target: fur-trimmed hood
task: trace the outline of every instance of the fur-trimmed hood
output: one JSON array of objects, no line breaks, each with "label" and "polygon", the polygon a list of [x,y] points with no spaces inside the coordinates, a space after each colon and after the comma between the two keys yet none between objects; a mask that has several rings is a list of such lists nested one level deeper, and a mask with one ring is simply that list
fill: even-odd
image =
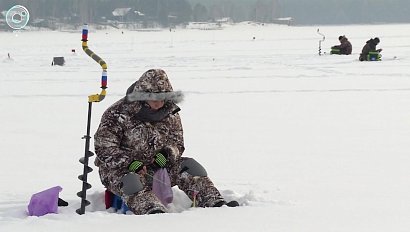
[{"label": "fur-trimmed hood", "polygon": [[150,69],[143,74],[139,79],[128,88],[126,95],[126,99],[130,102],[137,101],[158,100],[171,101],[175,103],[178,103],[182,101],[184,96],[181,91],[174,91],[165,71],[161,69]]}]

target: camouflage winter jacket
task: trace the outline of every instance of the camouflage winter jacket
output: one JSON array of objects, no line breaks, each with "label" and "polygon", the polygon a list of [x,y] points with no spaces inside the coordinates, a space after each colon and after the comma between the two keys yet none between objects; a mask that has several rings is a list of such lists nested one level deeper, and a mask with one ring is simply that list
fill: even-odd
[{"label": "camouflage winter jacket", "polygon": [[[99,167],[100,175],[103,184],[108,187],[112,181],[116,181],[128,172],[128,167],[132,161],[137,160],[142,161],[150,169],[154,168],[151,163],[157,151],[164,148],[169,155],[169,161],[168,168],[171,176],[178,173],[179,163],[180,158],[184,150],[183,131],[179,114],[178,115],[179,107],[173,102],[179,102],[182,98],[182,93],[173,91],[170,83],[164,71],[158,69],[147,71],[138,81],[131,85],[127,92],[127,96],[121,99],[108,108],[103,115],[98,129],[94,136],[95,153],[97,157],[94,164]],[[145,100],[165,100],[165,105],[159,111],[151,111]]]}]

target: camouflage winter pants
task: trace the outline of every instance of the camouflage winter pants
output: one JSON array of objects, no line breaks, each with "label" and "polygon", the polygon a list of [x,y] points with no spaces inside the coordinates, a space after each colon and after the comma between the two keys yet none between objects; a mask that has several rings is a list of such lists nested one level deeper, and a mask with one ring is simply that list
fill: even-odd
[{"label": "camouflage winter pants", "polygon": [[[212,182],[209,177],[195,177],[185,172],[177,174],[173,171],[170,175],[172,186],[177,185],[179,189],[186,193],[192,201],[195,194],[196,200],[196,206],[201,207],[210,207],[218,202],[223,201],[223,198]],[[149,176],[141,176],[141,181],[145,186],[143,190],[130,196],[124,194],[120,187],[120,178],[112,172],[108,182],[112,184],[106,185],[110,191],[122,197],[129,209],[134,213],[138,215],[148,214],[153,211],[159,210],[167,212],[167,208],[161,203],[152,190],[152,180],[150,180]]]}]

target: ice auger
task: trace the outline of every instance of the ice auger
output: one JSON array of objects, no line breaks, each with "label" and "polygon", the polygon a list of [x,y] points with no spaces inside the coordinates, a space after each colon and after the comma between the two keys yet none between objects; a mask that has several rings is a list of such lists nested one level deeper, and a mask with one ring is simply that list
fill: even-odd
[{"label": "ice auger", "polygon": [[93,170],[88,164],[89,158],[95,154],[89,150],[90,146],[90,129],[91,119],[92,103],[101,101],[105,98],[107,85],[107,65],[103,59],[102,59],[88,48],[87,42],[88,40],[88,25],[84,25],[82,32],[82,47],[86,54],[98,63],[102,68],[101,88],[102,90],[100,94],[96,94],[88,96],[88,109],[87,130],[87,134],[81,138],[85,140],[85,152],[84,157],[80,158],[79,162],[83,164],[83,174],[77,177],[82,181],[82,190],[76,194],[81,198],[81,207],[75,211],[80,215],[85,214],[85,207],[91,203],[86,199],[86,191],[92,187],[87,181],[87,175]]},{"label": "ice auger", "polygon": [[321,56],[321,43],[325,41],[325,35],[319,32],[319,29],[317,29],[317,34],[321,35],[322,37],[321,41],[320,39],[319,42],[319,56]]}]

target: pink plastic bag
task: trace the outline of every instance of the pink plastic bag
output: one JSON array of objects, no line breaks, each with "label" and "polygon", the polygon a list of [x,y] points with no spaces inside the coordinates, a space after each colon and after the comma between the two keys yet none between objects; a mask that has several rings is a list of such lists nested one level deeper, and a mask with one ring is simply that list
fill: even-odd
[{"label": "pink plastic bag", "polygon": [[29,216],[42,216],[49,213],[57,213],[58,207],[58,202],[59,192],[63,189],[59,186],[56,186],[38,193],[32,195],[30,202],[28,206],[28,212]]},{"label": "pink plastic bag", "polygon": [[173,194],[172,190],[171,183],[167,170],[164,168],[160,168],[162,169],[157,170],[154,175],[153,178],[153,184],[152,189],[156,196],[158,197],[162,204],[166,205],[165,206],[173,201]]}]

